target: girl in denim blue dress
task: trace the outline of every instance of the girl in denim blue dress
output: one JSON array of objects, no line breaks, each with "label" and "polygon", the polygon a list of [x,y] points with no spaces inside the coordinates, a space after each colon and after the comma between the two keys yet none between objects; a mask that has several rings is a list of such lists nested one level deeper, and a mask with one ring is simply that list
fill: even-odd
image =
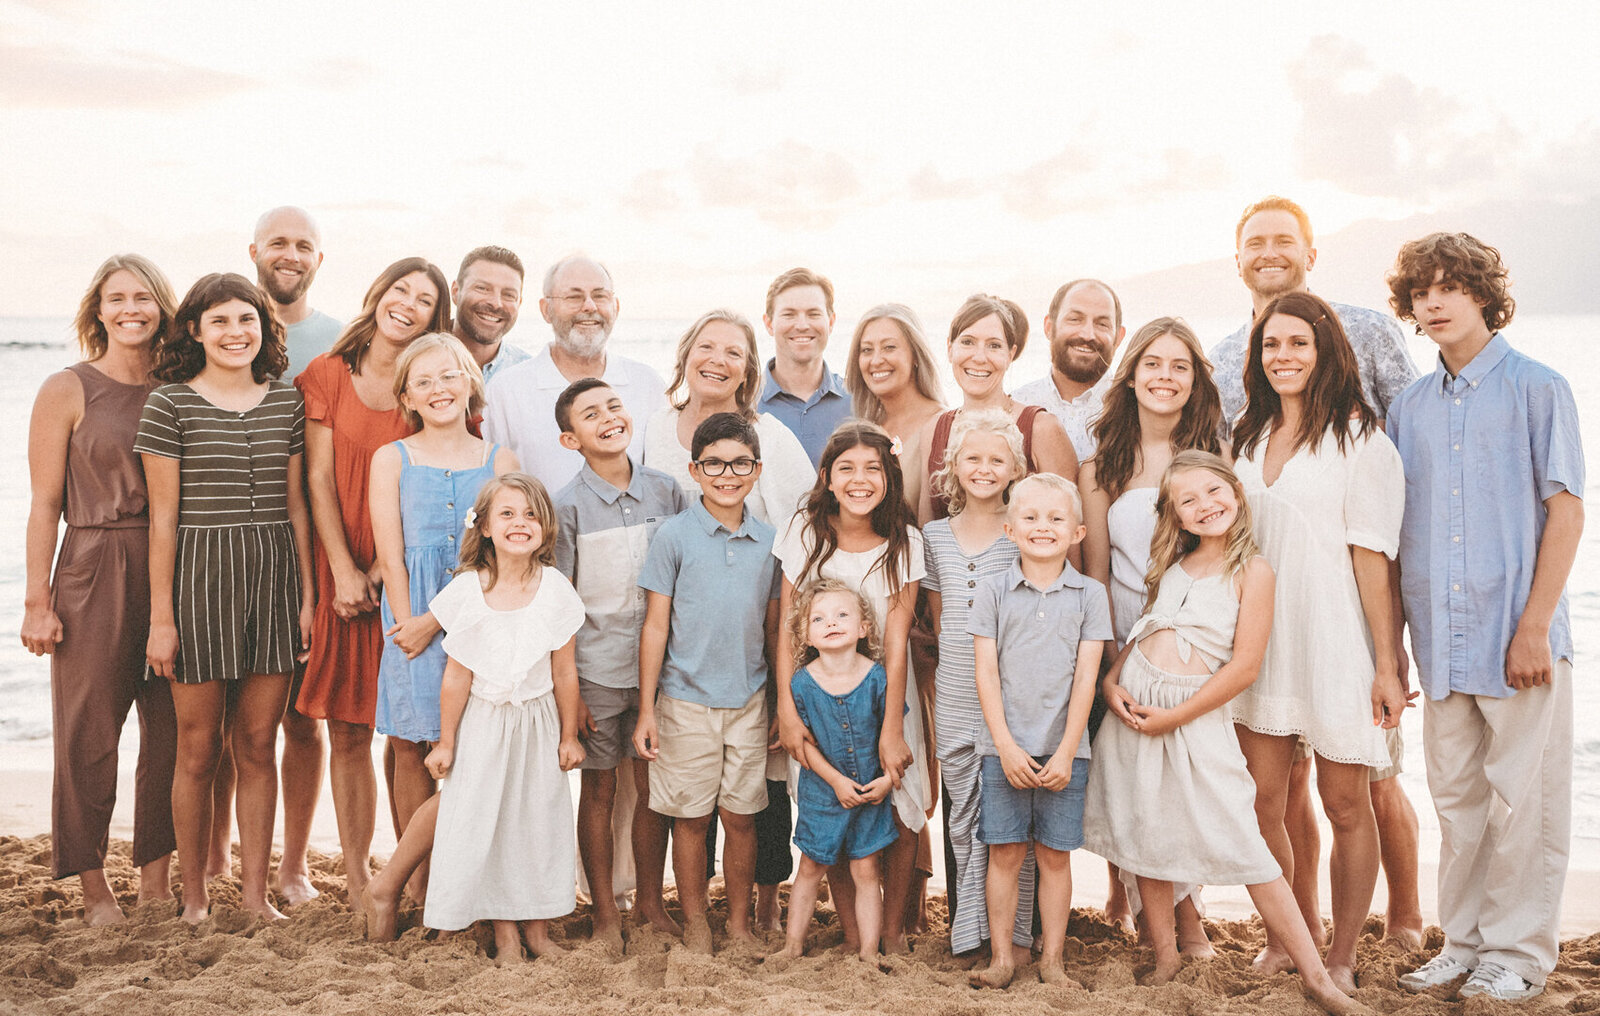
[{"label": "girl in denim blue dress", "polygon": [[[384,631],[374,729],[386,735],[396,836],[401,835],[418,808],[433,795],[436,786],[422,763],[430,744],[440,738],[440,688],[446,664],[439,623],[429,609],[430,600],[447,584],[460,563],[459,550],[465,518],[485,481],[517,467],[513,453],[475,437],[467,430],[467,419],[483,409],[483,384],[480,371],[464,346],[455,337],[436,332],[416,339],[400,356],[395,369],[396,399],[418,433],[380,448],[374,455],[370,475],[369,500],[382,587],[381,614]],[[413,884],[414,895],[421,895],[425,874]]]},{"label": "girl in denim blue dress", "polygon": [[874,659],[881,654],[881,638],[871,606],[859,592],[834,579],[823,579],[802,588],[788,622],[797,669],[790,682],[796,712],[814,740],[804,741],[806,768],[800,773],[794,842],[803,855],[791,890],[787,942],[779,956],[801,957],[821,878],[835,862],[848,861],[855,887],[854,910],[860,933],[859,955],[863,962],[876,963],[883,907],[879,873],[879,854],[898,837],[888,796],[892,785],[879,760],[878,743],[884,720],[887,679],[883,666]]}]

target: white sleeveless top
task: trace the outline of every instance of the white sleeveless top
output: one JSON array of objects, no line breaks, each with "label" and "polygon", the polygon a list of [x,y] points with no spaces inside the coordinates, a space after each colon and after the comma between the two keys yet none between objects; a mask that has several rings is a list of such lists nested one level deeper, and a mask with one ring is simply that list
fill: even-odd
[{"label": "white sleeveless top", "polygon": [[1163,575],[1156,598],[1149,611],[1132,628],[1127,641],[1134,642],[1159,630],[1169,629],[1174,632],[1179,658],[1185,663],[1190,662],[1192,650],[1199,649],[1212,673],[1232,657],[1234,636],[1240,604],[1234,588],[1233,576],[1218,574],[1196,579],[1175,562]]},{"label": "white sleeveless top", "polygon": [[1124,490],[1108,509],[1107,520],[1111,550],[1109,591],[1113,608],[1118,648],[1127,643],[1131,629],[1144,611],[1146,593],[1144,585],[1145,574],[1149,566],[1152,539],[1156,523],[1155,504],[1158,494],[1157,487],[1141,487]]}]

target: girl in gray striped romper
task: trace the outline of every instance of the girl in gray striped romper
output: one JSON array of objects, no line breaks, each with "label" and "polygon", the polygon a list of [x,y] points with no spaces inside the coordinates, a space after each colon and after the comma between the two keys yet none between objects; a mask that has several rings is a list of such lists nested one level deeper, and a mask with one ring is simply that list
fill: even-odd
[{"label": "girl in gray striped romper", "polygon": [[151,618],[146,660],[156,675],[169,679],[178,723],[177,765],[173,783],[174,822],[183,881],[182,918],[193,924],[205,919],[210,905],[205,879],[212,811],[212,783],[228,727],[236,770],[243,906],[274,920],[282,917],[267,896],[267,870],[276,805],[275,736],[296,654],[304,648],[311,627],[309,527],[302,485],[303,403],[294,387],[276,379],[286,364],[284,335],[264,292],[237,274],[211,274],[194,283],[157,347],[154,375],[164,383],[146,401],[134,449],[141,454],[149,490]]},{"label": "girl in gray striped romper", "polygon": [[[1017,545],[1004,536],[1004,511],[1009,489],[1026,472],[1021,432],[1008,414],[995,409],[961,413],[953,427],[943,466],[930,480],[935,492],[949,500],[949,517],[932,521],[923,529],[927,576],[923,579],[939,638],[934,711],[935,744],[945,790],[947,839],[955,859],[955,871],[947,872],[952,954],[976,951],[989,936],[986,902],[987,847],[977,839],[979,764],[974,741],[983,721],[976,690],[973,640],[966,632],[973,591],[985,576],[1005,571],[1018,556]],[[1034,879],[1031,853],[1021,876],[1017,915],[1012,931],[1014,944],[1031,947]]]}]

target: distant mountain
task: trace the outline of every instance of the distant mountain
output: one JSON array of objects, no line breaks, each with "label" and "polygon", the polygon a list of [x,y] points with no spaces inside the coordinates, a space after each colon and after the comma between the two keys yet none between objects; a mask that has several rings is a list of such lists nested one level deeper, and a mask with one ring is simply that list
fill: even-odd
[{"label": "distant mountain", "polygon": [[[1594,280],[1600,265],[1600,198],[1577,204],[1532,201],[1487,203],[1453,212],[1420,214],[1399,220],[1362,220],[1336,232],[1317,237],[1318,260],[1310,276],[1311,288],[1322,297],[1387,310],[1388,291],[1384,280],[1402,243],[1438,230],[1465,231],[1498,248],[1508,266],[1519,311],[1531,314],[1600,314],[1600,287]],[[1115,283],[1126,305],[1199,318],[1236,316],[1248,313],[1248,299],[1230,257],[1138,275]]]}]

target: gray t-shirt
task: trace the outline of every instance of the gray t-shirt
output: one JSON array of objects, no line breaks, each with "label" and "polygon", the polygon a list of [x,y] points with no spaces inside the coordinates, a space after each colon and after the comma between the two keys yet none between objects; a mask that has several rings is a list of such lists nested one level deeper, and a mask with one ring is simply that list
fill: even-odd
[{"label": "gray t-shirt", "polygon": [[[1405,347],[1403,335],[1396,320],[1388,315],[1365,308],[1329,302],[1339,317],[1357,359],[1363,391],[1368,402],[1380,417],[1387,417],[1389,404],[1420,375]],[[1213,364],[1213,375],[1221,396],[1225,431],[1231,431],[1231,424],[1245,407],[1244,370],[1252,324],[1248,323],[1212,347],[1208,354]]]},{"label": "gray t-shirt", "polygon": [[[1007,726],[1016,744],[1033,757],[1054,755],[1064,736],[1079,642],[1111,640],[1114,636],[1106,589],[1102,584],[1077,572],[1067,563],[1059,577],[1042,591],[1025,579],[1019,560],[1004,572],[979,582],[966,630],[970,636],[994,639],[997,644],[1001,689]],[[977,754],[995,757],[998,753],[986,723],[978,729]],[[1089,740],[1085,729],[1074,757],[1090,758]]]},{"label": "gray t-shirt", "polygon": [[286,349],[290,364],[281,379],[291,382],[316,357],[328,351],[341,333],[344,325],[329,315],[314,309],[307,318],[286,326]]}]

